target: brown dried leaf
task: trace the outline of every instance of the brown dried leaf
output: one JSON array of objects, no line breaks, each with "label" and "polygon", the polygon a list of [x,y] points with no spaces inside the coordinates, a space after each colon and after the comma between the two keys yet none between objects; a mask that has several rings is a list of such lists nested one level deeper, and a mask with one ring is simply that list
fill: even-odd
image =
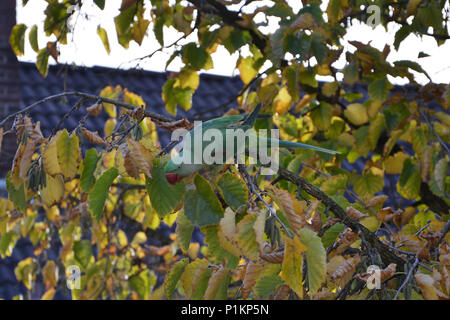
[{"label": "brown dried leaf", "polygon": [[428,261],[430,260],[430,251],[431,243],[432,242],[428,241],[427,242],[417,253],[417,257],[420,259],[424,259]]},{"label": "brown dried leaf", "polygon": [[81,128],[83,136],[87,141],[91,143],[98,144],[102,145],[106,143],[99,135],[97,132],[93,132],[83,127]]},{"label": "brown dried leaf", "polygon": [[390,207],[386,207],[384,208],[379,210],[377,217],[381,222],[386,222],[391,221],[394,217],[394,212],[392,208]]},{"label": "brown dried leaf", "polygon": [[245,272],[245,276],[243,282],[242,288],[241,290],[243,298],[245,299],[249,296],[251,291],[256,283],[257,280],[261,274],[264,268],[263,264],[261,262],[257,261],[253,262],[254,261],[250,261],[247,265]]},{"label": "brown dried leaf", "polygon": [[266,189],[285,215],[293,231],[297,234],[304,227],[307,222],[300,214],[303,214],[306,207],[306,201],[299,201],[292,196],[288,191],[279,189],[273,186],[267,186]]},{"label": "brown dried leaf", "polygon": [[352,207],[347,207],[346,211],[348,215],[349,216],[353,219],[358,220],[363,217],[367,217],[368,215],[369,214],[365,214],[356,209]]},{"label": "brown dried leaf", "polygon": [[101,103],[97,103],[93,105],[92,105],[86,109],[88,113],[96,117],[97,116],[102,112],[103,108],[103,104],[100,102]]},{"label": "brown dried leaf", "polygon": [[220,286],[227,276],[228,274],[228,269],[222,266],[220,266],[212,275],[209,280],[208,285],[206,291],[204,295],[204,300],[213,300],[216,298],[217,292]]},{"label": "brown dried leaf", "polygon": [[357,265],[360,261],[360,256],[356,256],[354,257],[346,260],[332,273],[330,278],[332,282],[336,283],[338,286],[343,287],[351,280],[352,276],[354,273]]},{"label": "brown dried leaf", "polygon": [[274,295],[274,300],[284,300],[288,298],[291,291],[291,290],[288,285],[284,284],[278,289],[278,290],[275,296]]},{"label": "brown dried leaf", "polygon": [[35,140],[31,140],[29,139],[23,151],[22,156],[20,160],[20,164],[19,177],[23,179],[27,177],[28,170],[30,170],[32,157],[36,149],[37,143]]},{"label": "brown dried leaf", "polygon": [[337,246],[338,246],[335,250],[335,254],[339,254],[345,251],[352,244],[359,238],[359,235],[353,232],[349,229],[347,229],[339,235],[339,238],[337,242]]},{"label": "brown dried leaf", "polygon": [[190,122],[186,119],[184,118],[179,120],[170,122],[152,120],[158,127],[171,131],[173,131],[179,128],[183,128],[189,130],[193,128],[194,124]]},{"label": "brown dried leaf", "polygon": [[266,261],[270,263],[278,264],[283,262],[284,256],[284,251],[277,251],[279,252],[275,252],[261,255],[261,258]]},{"label": "brown dried leaf", "polygon": [[127,147],[122,145],[120,149],[124,157],[124,166],[128,174],[132,177],[137,178],[139,173],[143,173],[149,177],[151,177],[151,173],[153,161],[153,156],[150,150],[147,150],[141,143],[136,141],[132,139],[127,139]]},{"label": "brown dried leaf", "polygon": [[368,200],[367,207],[369,207],[370,208],[378,206],[383,204],[388,198],[388,196],[384,195],[380,195],[376,196],[369,201]]}]

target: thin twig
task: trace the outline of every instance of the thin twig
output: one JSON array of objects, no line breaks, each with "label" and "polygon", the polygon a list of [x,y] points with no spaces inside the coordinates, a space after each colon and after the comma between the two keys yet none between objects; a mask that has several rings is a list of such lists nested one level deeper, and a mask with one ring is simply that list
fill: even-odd
[{"label": "thin twig", "polygon": [[415,269],[419,263],[419,260],[416,256],[414,263],[408,273],[406,278],[397,291],[393,299],[393,300],[397,300],[397,298],[399,294],[403,288],[409,281]]},{"label": "thin twig", "polygon": [[[50,96],[36,102],[16,112],[9,115],[0,122],[0,127],[9,120],[20,114],[28,112],[39,106],[52,100],[59,99],[64,97],[73,96],[83,98],[87,100],[101,101],[101,102],[113,104],[124,108],[130,110],[134,110],[137,106],[120,101],[104,97],[81,92],[66,92]],[[164,122],[173,122],[173,119],[167,117],[150,111],[145,111],[144,116],[156,120]]]}]

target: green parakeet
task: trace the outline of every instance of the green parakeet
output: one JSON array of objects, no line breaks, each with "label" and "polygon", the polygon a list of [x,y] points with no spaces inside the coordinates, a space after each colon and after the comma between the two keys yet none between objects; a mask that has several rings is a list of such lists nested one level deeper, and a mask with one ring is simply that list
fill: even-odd
[{"label": "green parakeet", "polygon": [[[164,168],[165,175],[169,183],[174,184],[180,181],[184,178],[204,168],[221,166],[230,160],[230,154],[223,151],[228,142],[232,144],[231,153],[232,157],[244,153],[249,147],[249,139],[241,140],[239,139],[253,127],[260,108],[259,104],[252,113],[248,115],[236,115],[220,117],[201,123],[201,128],[197,125],[183,137],[183,150],[169,160]],[[291,148],[307,148],[331,154],[337,154],[339,152],[310,145],[276,139],[269,137],[263,137],[257,136],[256,132],[248,134],[248,138],[253,138],[258,141],[256,146],[268,149],[272,146]],[[204,160],[202,157],[204,151],[208,151],[215,157],[216,161],[212,163]],[[265,145],[260,145],[262,140]]]}]

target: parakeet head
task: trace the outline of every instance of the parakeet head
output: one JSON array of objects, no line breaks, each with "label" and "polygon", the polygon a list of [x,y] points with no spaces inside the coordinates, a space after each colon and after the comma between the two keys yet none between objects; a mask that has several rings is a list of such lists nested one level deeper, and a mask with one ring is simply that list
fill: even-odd
[{"label": "parakeet head", "polygon": [[182,167],[182,164],[175,164],[173,160],[169,160],[164,168],[164,172],[167,180],[172,185],[178,182],[180,182],[183,178],[182,176],[178,174]]},{"label": "parakeet head", "polygon": [[184,178],[189,176],[204,167],[204,164],[189,164],[183,163],[183,151],[177,155],[171,158],[167,163],[164,168],[164,172],[167,180],[170,184],[174,184],[181,181]]}]

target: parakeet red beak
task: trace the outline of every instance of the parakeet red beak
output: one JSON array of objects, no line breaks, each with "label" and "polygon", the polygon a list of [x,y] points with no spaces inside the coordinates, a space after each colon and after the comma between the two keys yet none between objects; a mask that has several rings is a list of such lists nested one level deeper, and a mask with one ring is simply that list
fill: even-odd
[{"label": "parakeet red beak", "polygon": [[179,182],[184,178],[180,176],[175,173],[166,173],[165,175],[168,182],[173,185]]}]

